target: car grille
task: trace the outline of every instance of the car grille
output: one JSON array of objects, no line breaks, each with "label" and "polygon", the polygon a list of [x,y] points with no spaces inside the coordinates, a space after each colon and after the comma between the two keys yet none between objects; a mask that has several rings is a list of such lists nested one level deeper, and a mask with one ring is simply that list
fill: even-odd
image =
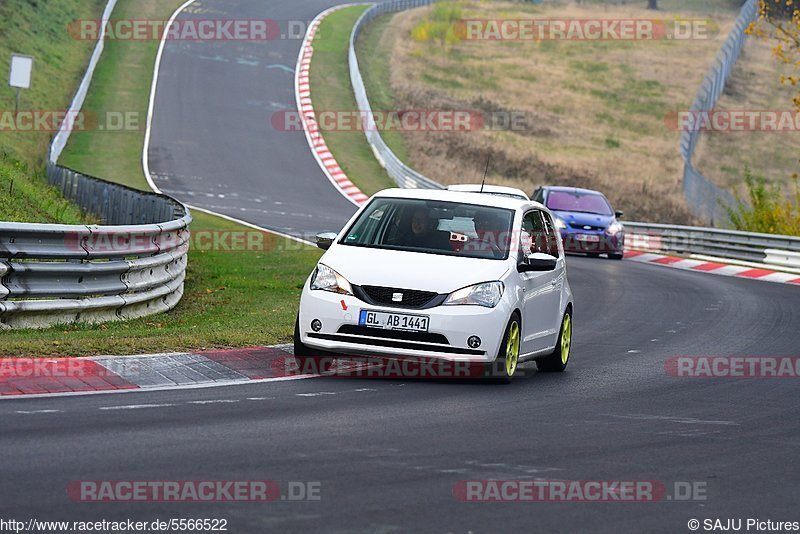
[{"label": "car grille", "polygon": [[[361,291],[356,296],[372,304],[417,309],[422,309],[434,305],[439,304],[442,296],[434,292],[377,286],[368,286],[357,286]],[[398,302],[393,301],[393,296],[396,292],[402,294],[402,300]]]},{"label": "car grille", "polygon": [[591,231],[601,231],[605,230],[605,226],[587,225],[571,222],[569,224],[571,228],[582,230]]},{"label": "car grille", "polygon": [[376,337],[391,339],[396,339],[408,341],[432,343],[449,345],[449,342],[445,335],[425,332],[416,332],[396,330],[387,330],[356,325],[343,325],[338,329],[338,333],[356,335]]}]

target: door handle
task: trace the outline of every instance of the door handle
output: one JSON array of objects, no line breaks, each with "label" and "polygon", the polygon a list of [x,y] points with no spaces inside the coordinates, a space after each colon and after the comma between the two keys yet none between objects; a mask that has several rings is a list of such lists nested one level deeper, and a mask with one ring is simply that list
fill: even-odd
[{"label": "door handle", "polygon": [[551,286],[556,286],[558,282],[557,280],[553,280],[552,282],[551,280]]}]

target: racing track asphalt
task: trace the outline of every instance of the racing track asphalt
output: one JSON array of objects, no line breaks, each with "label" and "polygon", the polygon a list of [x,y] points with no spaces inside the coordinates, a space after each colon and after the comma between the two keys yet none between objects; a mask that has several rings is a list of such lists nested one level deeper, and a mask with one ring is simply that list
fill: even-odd
[{"label": "racing track asphalt", "polygon": [[[92,520],[110,519],[228,518],[230,532],[251,534],[271,531],[392,532],[492,532],[513,530],[551,532],[686,532],[689,518],[748,518],[798,520],[795,491],[799,475],[798,379],[692,379],[667,376],[664,360],[679,355],[796,356],[800,341],[800,288],[626,262],[570,257],[567,262],[576,302],[574,354],[568,371],[560,375],[528,372],[507,387],[467,382],[322,378],[204,389],[0,401],[0,518]],[[169,50],[163,68],[162,88],[181,77],[189,97],[157,106],[156,150],[161,172],[171,171],[169,192],[240,192],[238,197],[192,203],[237,215],[272,228],[284,223],[270,210],[246,209],[254,197],[292,199],[312,217],[292,219],[285,227],[315,229],[344,220],[350,207],[335,202],[301,135],[272,138],[269,130],[248,122],[248,98],[291,103],[290,77],[279,87],[277,70],[258,70],[246,63],[199,59],[189,51]],[[627,503],[463,503],[453,497],[453,485],[465,479],[521,479],[534,477],[568,480],[647,480],[707,483],[707,501]],[[65,487],[72,480],[258,480],[321,482],[320,502],[186,504],[182,503],[72,503]],[[284,14],[311,19],[327,3],[274,2]],[[202,2],[277,18],[279,14],[248,9],[259,1]],[[300,43],[277,43],[282,52],[273,61],[293,65],[291,50]],[[217,140],[208,126],[213,123],[226,135]],[[224,143],[224,150],[208,151],[215,143]]]},{"label": "racing track asphalt", "polygon": [[323,173],[312,154],[303,131],[287,131],[273,126],[273,117],[285,112],[296,112],[294,72],[304,32],[295,32],[325,9],[340,3],[333,0],[199,0],[186,9],[177,19],[270,19],[276,21],[287,38],[256,42],[234,41],[201,42],[182,40],[168,41],[163,51],[154,106],[148,160],[152,178],[161,190],[189,204],[241,219],[266,228],[306,238],[320,231],[338,231],[357,208],[340,194]]},{"label": "racing track asphalt", "polygon": [[[608,260],[570,257],[568,262],[576,303],[574,355],[567,372],[560,375],[529,372],[507,387],[467,382],[340,378],[321,378],[220,388],[0,401],[0,496],[0,517],[84,520],[90,519],[227,518],[231,533],[292,532],[491,532],[516,530],[550,532],[685,532],[689,518],[748,518],[797,520],[795,487],[799,479],[798,379],[698,379],[667,376],[664,360],[675,355],[796,355],[800,340],[800,288]],[[254,504],[119,503],[109,504],[73,503],[64,490],[72,480],[247,480],[320,481],[321,501]],[[620,503],[465,503],[453,498],[453,486],[461,480],[533,478],[571,480],[650,480],[706,483],[707,500],[694,502]]]}]

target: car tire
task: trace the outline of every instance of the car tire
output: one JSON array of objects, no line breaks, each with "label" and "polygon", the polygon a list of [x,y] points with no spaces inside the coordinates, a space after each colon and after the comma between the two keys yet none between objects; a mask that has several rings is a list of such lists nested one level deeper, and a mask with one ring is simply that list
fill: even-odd
[{"label": "car tire", "polygon": [[609,253],[608,255],[609,259],[616,260],[622,260],[624,255],[623,253]]},{"label": "car tire", "polygon": [[294,350],[294,357],[300,374],[321,374],[329,371],[332,367],[334,358],[327,352],[309,347],[301,341],[299,329],[299,315],[296,321],[293,340]]},{"label": "car tire", "polygon": [[553,352],[543,358],[537,360],[537,367],[539,371],[550,372],[563,372],[566,368],[569,362],[572,340],[572,322],[571,311],[569,308],[563,317],[559,334],[556,346]]},{"label": "car tire", "polygon": [[515,311],[512,315],[506,328],[495,362],[489,366],[489,375],[495,382],[502,383],[509,383],[517,369],[519,362],[519,358],[521,334],[521,322],[518,314]]}]

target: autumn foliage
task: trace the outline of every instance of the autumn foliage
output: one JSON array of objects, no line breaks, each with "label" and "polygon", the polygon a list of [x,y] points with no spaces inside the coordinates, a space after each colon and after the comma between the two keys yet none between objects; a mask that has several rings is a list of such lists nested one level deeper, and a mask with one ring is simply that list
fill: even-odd
[{"label": "autumn foliage", "polygon": [[794,105],[800,110],[800,10],[796,5],[797,0],[760,0],[759,13],[759,19],[748,27],[748,34],[775,41],[773,52],[774,57],[789,68],[789,73],[780,75],[780,83],[797,87],[798,91],[793,98]]},{"label": "autumn foliage", "polygon": [[748,191],[749,203],[737,198],[737,205],[733,207],[725,207],[733,227],[738,230],[753,232],[787,235],[800,236],[800,187],[797,174],[794,178],[794,199],[786,199],[779,185],[769,185],[764,177],[753,175],[748,168],[745,172],[745,180]]}]

